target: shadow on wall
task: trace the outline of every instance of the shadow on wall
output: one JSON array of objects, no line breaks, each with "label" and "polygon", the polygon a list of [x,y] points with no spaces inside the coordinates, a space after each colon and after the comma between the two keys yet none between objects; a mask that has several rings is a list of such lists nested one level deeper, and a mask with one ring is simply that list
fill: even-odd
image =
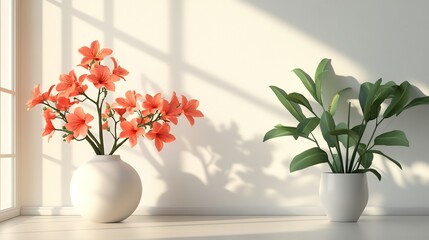
[{"label": "shadow on wall", "polygon": [[[207,118],[198,121],[191,131],[187,132],[184,128],[179,129],[178,138],[175,143],[168,146],[160,156],[170,156],[166,158],[162,157],[162,163],[158,162],[144,150],[145,157],[159,174],[160,178],[164,181],[167,187],[166,191],[159,197],[157,206],[165,207],[192,208],[209,211],[208,214],[216,214],[215,210],[221,210],[220,214],[234,214],[233,207],[238,207],[237,212],[241,211],[240,207],[260,207],[262,209],[253,209],[253,213],[263,213],[261,204],[268,204],[267,211],[278,209],[281,204],[276,198],[280,196],[290,200],[306,198],[298,193],[301,187],[310,187],[312,183],[307,182],[300,186],[293,184],[288,185],[288,181],[265,173],[264,170],[273,162],[270,145],[262,143],[262,135],[246,141],[240,136],[238,124],[234,123],[217,128]],[[185,171],[186,165],[190,166],[189,171]],[[224,210],[233,211],[229,213]]]},{"label": "shadow on wall", "polygon": [[[285,205],[313,204],[311,199],[317,196],[320,171],[319,167],[308,169],[303,172],[292,174],[288,173],[280,177],[273,175],[267,169],[274,164],[275,158],[272,154],[274,150],[271,144],[262,142],[263,133],[247,140],[242,138],[239,123],[233,122],[228,125],[217,126],[207,118],[197,120],[195,125],[189,132],[187,127],[178,127],[173,130],[178,137],[175,143],[169,145],[160,153],[161,163],[145,149],[144,144],[140,144],[141,151],[146,159],[158,173],[160,178],[166,185],[166,191],[159,197],[157,207],[195,208],[200,215],[204,210],[206,214],[217,214],[217,209],[219,214],[243,214],[241,207],[246,209],[246,214],[276,214],[293,213],[285,209]],[[359,82],[352,77],[337,75],[331,65],[324,79],[326,83],[326,99],[331,100],[338,90],[351,86],[354,90],[359,89]],[[290,157],[285,157],[278,166],[282,168],[287,172],[289,168]],[[347,115],[347,104],[342,104],[343,109],[339,108],[338,112],[345,120]],[[292,145],[286,144],[284,149],[288,151],[301,143],[291,140]],[[144,77],[149,88],[161,88],[153,82]],[[344,97],[348,99],[357,97],[357,91],[352,91]],[[273,103],[278,104],[276,99],[273,94]],[[187,124],[183,118],[183,126]],[[268,130],[272,126],[266,126]]]},{"label": "shadow on wall", "polygon": [[[317,167],[301,173],[288,174],[284,177],[278,177],[270,174],[266,169],[272,166],[274,157],[272,145],[261,142],[263,133],[250,139],[244,139],[240,134],[241,130],[237,122],[232,122],[228,125],[217,126],[207,118],[197,122],[194,128],[189,132],[184,128],[176,128],[177,141],[164,150],[160,155],[162,161],[157,163],[147,150],[142,152],[167,186],[167,190],[158,200],[158,206],[200,207],[213,206],[257,206],[258,204],[271,205],[273,211],[280,210],[286,199],[294,202],[305,201],[317,194],[319,178]],[[306,1],[292,3],[272,0],[264,1],[248,0],[247,3],[296,27],[359,63],[373,75],[380,75],[380,72],[391,72],[391,67],[399,69],[397,78],[402,79],[410,78],[421,79],[427,77],[420,74],[406,75],[405,73],[414,74],[413,68],[425,68],[426,51],[414,50],[403,46],[425,46],[428,37],[417,37],[409,38],[405,36],[420,36],[421,27],[407,26],[406,23],[419,22],[417,18],[424,12],[424,7],[414,7],[415,14],[407,14],[406,17],[412,17],[413,21],[402,21],[396,17],[401,15],[403,4],[389,3],[390,12],[376,25],[373,21],[377,19],[378,11],[387,13],[382,3],[366,3],[356,2],[349,6],[344,6],[340,9],[351,9],[342,12],[328,4]],[[263,104],[253,97],[234,88],[225,81],[212,77],[213,73],[206,72],[185,62],[183,58],[183,9],[181,1],[171,1],[170,18],[171,27],[170,52],[164,53],[115,27],[111,18],[101,21],[72,8],[72,5],[50,0],[46,1],[63,9],[63,30],[69,29],[71,24],[71,15],[102,31],[106,40],[104,45],[113,47],[114,40],[118,39],[169,65],[171,80],[171,88],[182,94],[182,76],[189,72],[208,82],[252,103]],[[426,142],[423,135],[413,126],[426,126],[424,119],[428,119],[429,112],[414,110],[411,114],[398,120],[392,128],[397,127],[416,136],[409,142],[416,144]],[[395,186],[386,187],[387,184],[395,184],[406,179],[409,193],[425,192],[429,181],[421,175],[392,182],[387,180],[375,187],[380,192],[391,191],[394,196]],[[342,90],[342,83],[358,92],[358,81],[352,77],[338,76],[333,70],[327,81],[328,95],[332,95],[337,91],[332,86]],[[407,151],[395,152],[409,169],[416,168],[416,164],[426,159],[413,159],[413,156],[425,156],[427,151],[422,143],[411,156],[407,155]],[[105,1],[103,12],[107,16],[111,16],[114,8],[113,1]],[[65,171],[72,169],[70,154],[70,150],[64,150],[65,163]],[[198,176],[193,172],[184,170],[188,164],[200,165],[201,172]],[[370,8],[369,4],[375,4],[367,18],[363,19],[361,13]],[[347,106],[343,103],[338,110],[341,117],[345,116]],[[290,159],[285,157],[280,166],[288,169]],[[389,166],[384,166],[383,176],[391,175]],[[67,172],[62,179],[64,187],[71,174]],[[67,69],[72,65],[67,59],[61,66]],[[70,49],[70,40],[66,40],[62,49]],[[358,93],[352,91],[344,97],[356,97]],[[393,26],[406,34],[398,36]],[[273,95],[272,105],[279,104]],[[263,105],[270,111],[278,109]],[[311,19],[302,16],[304,11]],[[68,50],[64,50],[64,55],[70,55]],[[347,21],[338,21],[338,19],[347,19]],[[300,142],[290,141],[298,145]],[[404,63],[403,58],[409,59]],[[351,3],[337,3],[347,5]],[[172,160],[171,156],[178,157]],[[64,196],[69,193],[63,192]]]}]

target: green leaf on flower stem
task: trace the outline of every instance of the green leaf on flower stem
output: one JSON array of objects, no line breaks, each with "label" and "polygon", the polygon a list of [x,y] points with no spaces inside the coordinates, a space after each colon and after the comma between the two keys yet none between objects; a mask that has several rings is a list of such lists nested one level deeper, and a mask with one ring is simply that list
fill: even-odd
[{"label": "green leaf on flower stem", "polygon": [[364,153],[364,154],[360,156],[361,160],[361,162],[360,162],[362,166],[366,169],[370,168],[372,164],[373,158],[373,153],[368,151]]},{"label": "green leaf on flower stem", "polygon": [[343,92],[347,90],[352,89],[348,87],[349,88],[345,88],[337,92],[335,96],[333,98],[329,106],[328,110],[332,115],[336,115],[335,114],[340,97]]},{"label": "green leaf on flower stem", "polygon": [[384,118],[388,118],[396,114],[397,115],[404,109],[409,101],[409,100],[411,93],[411,85],[409,82],[405,81],[404,82],[400,84],[400,86],[396,88],[393,98],[383,115]]},{"label": "green leaf on flower stem", "polygon": [[302,137],[306,138],[308,137],[298,131],[296,127],[291,127],[278,125],[273,129],[271,130],[266,133],[263,139],[264,142],[270,139],[279,137],[288,136],[293,136],[296,140],[298,137]]},{"label": "green leaf on flower stem", "polygon": [[297,127],[298,131],[302,133],[306,136],[308,137],[309,134],[319,125],[320,119],[317,117],[310,117],[312,118],[307,118],[300,122]]},{"label": "green leaf on flower stem", "polygon": [[282,89],[275,86],[269,86],[283,105],[299,122],[303,120],[305,117],[305,115],[303,114],[301,109],[299,105],[295,103],[288,100],[287,97],[288,94],[283,90]]},{"label": "green leaf on flower stem", "polygon": [[369,152],[381,155],[385,157],[386,158],[391,161],[401,169],[402,169],[402,167],[400,163],[392,158],[388,156],[382,152],[378,150],[369,150],[371,151],[367,151]]},{"label": "green leaf on flower stem", "polygon": [[297,68],[298,69],[294,69],[293,71],[299,78],[303,84],[316,101],[317,101],[316,89],[315,84],[311,77],[305,72],[301,69]]},{"label": "green leaf on flower stem", "polygon": [[330,64],[331,61],[332,60],[324,58],[326,59],[322,59],[318,66],[316,70],[315,77],[315,83],[316,97],[316,101],[321,105],[323,105],[322,100],[322,77],[325,72],[326,72],[327,68]]},{"label": "green leaf on flower stem", "polygon": [[352,173],[365,173],[370,172],[374,174],[378,179],[380,182],[381,180],[381,175],[378,171],[374,169],[369,168],[367,169],[358,169],[353,171]]},{"label": "green leaf on flower stem", "polygon": [[328,161],[328,155],[322,150],[319,148],[315,147],[310,149],[309,149],[295,156],[292,160],[290,164],[290,172],[298,171],[299,170],[318,164],[323,163],[327,163]]},{"label": "green leaf on flower stem", "polygon": [[294,92],[289,94],[285,97],[290,101],[299,104],[305,107],[312,112],[313,112],[313,110],[309,102],[303,95],[299,93]]},{"label": "green leaf on flower stem", "polygon": [[323,136],[329,147],[334,147],[337,145],[337,141],[335,136],[331,135],[331,131],[335,130],[335,124],[334,120],[332,116],[329,112],[325,111],[326,112],[323,112],[321,117],[320,120],[320,128]]},{"label": "green leaf on flower stem", "polygon": [[409,146],[409,142],[404,132],[399,130],[395,130],[381,134],[374,139],[374,144],[376,145],[395,146],[404,146],[408,147]]}]

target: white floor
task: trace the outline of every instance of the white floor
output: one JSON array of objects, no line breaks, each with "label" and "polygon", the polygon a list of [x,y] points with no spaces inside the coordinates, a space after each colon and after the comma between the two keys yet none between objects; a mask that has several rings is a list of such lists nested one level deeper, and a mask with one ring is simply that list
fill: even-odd
[{"label": "white floor", "polygon": [[380,240],[384,239],[395,240],[410,240],[429,239],[429,216],[362,216],[358,223],[332,223],[322,216],[309,217],[283,216],[224,216],[133,216],[121,223],[109,224],[99,224],[86,221],[79,217],[73,216],[50,217],[46,216],[22,216],[0,223],[0,240],[24,239],[33,240],[64,240],[68,239],[85,240],[99,240],[122,239],[133,240],[142,239],[207,240],[260,239],[264,240],[277,239],[302,239],[306,240],[319,239],[333,240],[337,239],[346,240],[362,239],[367,240],[375,239]]}]

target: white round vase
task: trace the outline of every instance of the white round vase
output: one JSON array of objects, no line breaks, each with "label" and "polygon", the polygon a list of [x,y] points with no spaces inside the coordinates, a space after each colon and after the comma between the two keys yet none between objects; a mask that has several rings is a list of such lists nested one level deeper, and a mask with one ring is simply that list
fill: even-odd
[{"label": "white round vase", "polygon": [[323,209],[330,221],[337,222],[356,222],[360,217],[368,202],[368,187],[366,173],[349,173],[345,174],[331,173],[322,173],[319,192],[321,204]]},{"label": "white round vase", "polygon": [[76,170],[72,177],[70,187],[71,200],[76,210],[86,219],[96,222],[110,223],[111,222],[121,222],[132,214],[135,210],[140,202],[142,191],[142,186],[140,178],[135,169],[121,159],[119,155],[95,155],[91,160],[85,163]]}]

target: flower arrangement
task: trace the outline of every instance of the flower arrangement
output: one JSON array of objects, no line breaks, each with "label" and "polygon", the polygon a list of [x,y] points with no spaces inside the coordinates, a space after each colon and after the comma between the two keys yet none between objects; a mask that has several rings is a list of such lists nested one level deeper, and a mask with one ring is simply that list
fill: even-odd
[{"label": "flower arrangement", "polygon": [[[198,109],[199,101],[195,99],[188,100],[183,94],[180,100],[174,91],[169,101],[165,99],[160,92],[152,96],[148,94],[144,96],[131,89],[125,93],[125,97],[118,97],[111,104],[106,101],[108,94],[115,91],[117,82],[125,79],[129,72],[118,64],[115,58],[111,57],[113,69],[101,63],[105,58],[114,52],[108,48],[101,48],[97,40],[91,43],[90,47],[84,46],[79,49],[79,53],[83,55],[81,62],[78,66],[83,68],[87,73],[77,76],[74,70],[59,76],[59,83],[51,86],[47,92],[41,92],[39,84],[34,87],[33,96],[26,104],[29,109],[41,104],[43,108],[43,117],[46,123],[41,136],[48,136],[48,141],[55,132],[61,132],[64,140],[69,143],[73,140],[80,141],[87,141],[97,155],[111,155],[128,140],[133,148],[141,136],[154,141],[157,150],[161,151],[165,143],[169,143],[175,141],[175,136],[170,133],[170,124],[178,125],[178,117],[184,115],[192,126],[194,122],[194,118],[203,117],[203,113]],[[81,105],[84,101],[94,105],[96,110],[96,117],[86,112]],[[113,139],[113,143],[110,150],[106,149],[103,132],[108,132]],[[94,86],[96,95],[91,97],[88,89]],[[54,125],[54,120],[62,120],[62,125]],[[95,127],[98,131],[98,137],[92,132]]]},{"label": "flower arrangement", "polygon": [[[286,126],[279,124],[265,134],[263,141],[278,137],[291,136],[296,139],[303,138],[313,142],[315,146],[295,156],[290,163],[290,173],[321,163],[327,164],[333,173],[360,173],[371,172],[381,181],[381,175],[376,169],[372,168],[373,159],[375,155],[383,156],[402,169],[401,164],[396,160],[382,152],[378,147],[383,146],[409,146],[408,140],[404,132],[400,130],[394,130],[380,133],[380,126],[386,119],[398,116],[407,109],[424,104],[429,104],[429,96],[411,98],[412,85],[407,80],[398,85],[391,81],[383,84],[381,79],[373,83],[367,82],[360,84],[359,99],[361,119],[353,124],[350,112],[352,105],[348,104],[348,113],[346,122],[341,122],[334,118],[341,94],[350,88],[339,90],[332,98],[328,106],[323,100],[323,75],[330,63],[330,59],[323,59],[319,64],[316,71],[314,80],[305,72],[298,68],[293,70],[313,98],[319,109],[313,108],[308,99],[302,94],[296,92],[288,93],[277,86],[269,86],[282,104],[298,122],[297,126]],[[313,131],[319,127],[323,140],[317,139]],[[301,107],[305,108],[310,115],[306,115]]]}]

